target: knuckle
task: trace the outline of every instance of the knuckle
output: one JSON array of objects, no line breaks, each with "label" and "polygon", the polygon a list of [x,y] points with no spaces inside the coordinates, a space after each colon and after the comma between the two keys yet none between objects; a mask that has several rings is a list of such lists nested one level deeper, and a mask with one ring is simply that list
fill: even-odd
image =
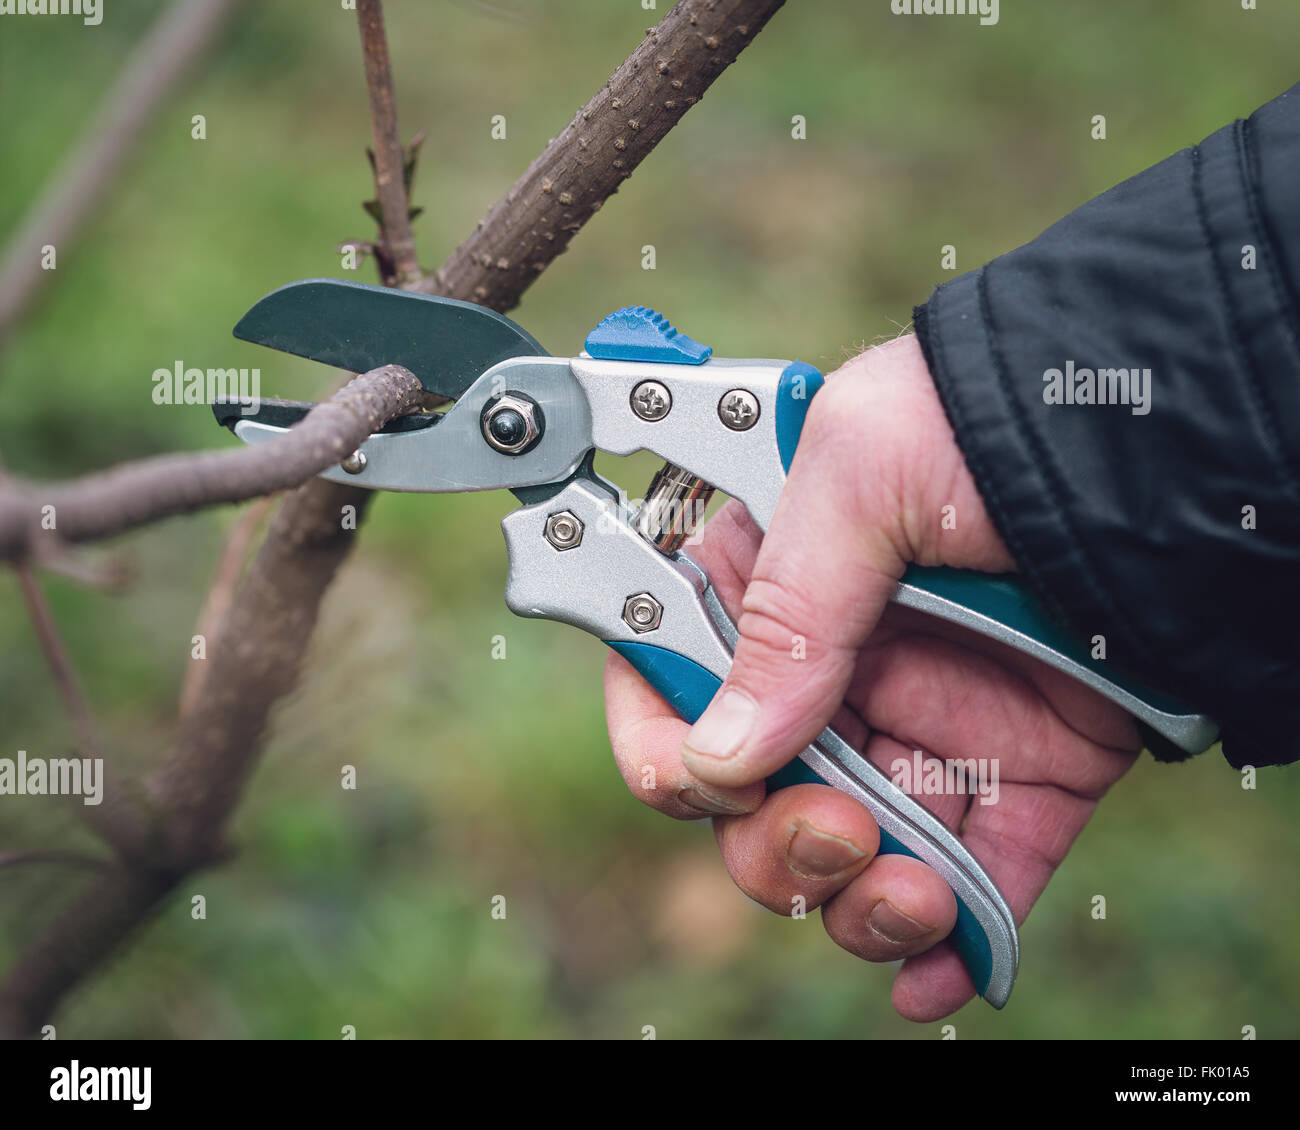
[{"label": "knuckle", "polygon": [[754,576],[746,589],[737,628],[746,646],[746,660],[766,674],[775,676],[801,670],[806,672],[817,667],[819,662],[837,658],[843,649],[828,641],[818,622],[820,616],[806,592],[775,577]]},{"label": "knuckle", "polygon": [[841,370],[830,378],[810,401],[800,439],[800,451],[806,446],[813,451],[839,446],[854,428],[859,408],[855,374]]},{"label": "knuckle", "polygon": [[785,652],[790,650],[793,637],[807,634],[809,617],[808,609],[801,607],[805,602],[790,586],[777,579],[754,576],[747,587],[742,601],[741,616],[737,626],[744,639],[763,648]]}]

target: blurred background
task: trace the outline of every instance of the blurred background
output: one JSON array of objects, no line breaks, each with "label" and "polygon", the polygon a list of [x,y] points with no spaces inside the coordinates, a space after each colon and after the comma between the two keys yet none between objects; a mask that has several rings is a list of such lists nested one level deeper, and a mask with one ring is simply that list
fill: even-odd
[{"label": "blurred background", "polygon": [[[382,496],[329,599],[300,691],[279,710],[268,749],[233,824],[234,860],[190,880],[134,942],[64,1004],[60,1037],[336,1037],[347,1023],[362,1037],[615,1037],[818,1037],[938,1038],[940,1025],[911,1026],[889,1008],[890,969],[867,966],[831,944],[816,919],[782,920],[749,903],[727,880],[708,826],[671,823],[630,799],[609,757],[599,683],[604,648],[571,629],[513,618],[501,601],[506,563],[498,523],[510,496]],[[962,272],[1022,243],[1091,196],[1252,110],[1293,84],[1300,8],[1209,0],[1003,5],[1000,21],[892,16],[887,0],[791,1],[536,285],[514,315],[553,352],[577,352],[588,329],[619,304],[648,303],[722,355],[794,357],[831,369],[868,342],[898,333],[944,273],[939,248],[952,243]],[[239,8],[225,35],[162,106],[0,357],[0,457],[15,474],[59,479],[151,453],[229,447],[205,407],[154,407],[151,372],[175,365],[261,367],[264,394],[316,399],[336,374],[232,339],[232,324],[264,292],[298,277],[341,274],[338,243],[370,236],[369,121],[355,14],[332,4],[262,0]],[[1142,761],[1107,800],[1023,929],[1021,982],[1003,1014],[973,1002],[952,1021],[964,1037],[1220,1037],[1300,1035],[1300,771],[1264,770],[1248,792],[1216,751],[1179,766]],[[435,267],[661,16],[630,0],[387,0],[402,134],[428,133],[413,199],[421,261]],[[144,771],[167,749],[195,625],[233,508],[150,527],[110,547],[133,560],[136,584],[112,597],[50,575],[42,580],[117,762]],[[107,0],[102,24],[6,17],[0,30],[0,247],[76,137],[161,4]],[[65,756],[73,740],[10,573],[0,570],[0,755]],[[82,872],[47,865],[0,869],[0,968],[85,878]],[[0,849],[94,846],[64,807],[34,798],[0,797]],[[655,463],[643,457],[600,465],[638,497]],[[358,767],[358,791],[340,790],[341,765]],[[1092,115],[1107,115],[1108,139],[1091,140]],[[190,919],[191,895],[207,897],[207,920]],[[206,115],[207,140],[191,140],[192,115]],[[1090,918],[1094,894],[1108,900],[1106,921]],[[492,896],[506,896],[507,919],[490,917]],[[792,139],[792,116],[807,118],[807,140]],[[657,269],[642,270],[643,245],[656,247]],[[489,135],[495,114],[507,118],[506,140]]]}]

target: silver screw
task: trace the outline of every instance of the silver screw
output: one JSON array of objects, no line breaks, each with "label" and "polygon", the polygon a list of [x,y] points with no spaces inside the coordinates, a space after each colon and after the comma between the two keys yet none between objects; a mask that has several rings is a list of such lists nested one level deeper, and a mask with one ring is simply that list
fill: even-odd
[{"label": "silver screw", "polygon": [[359,448],[341,461],[340,466],[342,470],[349,474],[353,475],[360,474],[365,468],[367,463],[367,459],[364,453]]},{"label": "silver screw", "polygon": [[759,405],[757,399],[745,389],[733,389],[723,395],[718,406],[718,414],[725,426],[734,431],[745,431],[752,427],[759,417]]},{"label": "silver screw", "polygon": [[584,527],[582,522],[571,510],[565,510],[549,516],[546,521],[544,531],[545,538],[555,549],[562,551],[574,548],[581,543]]},{"label": "silver screw", "polygon": [[672,404],[671,394],[665,385],[653,380],[647,380],[639,383],[632,391],[630,401],[634,413],[641,419],[653,422],[663,419],[670,411]]},{"label": "silver screw", "polygon": [[643,592],[629,596],[626,600],[622,618],[634,632],[641,634],[655,630],[660,626],[663,610],[662,606],[652,595]]}]

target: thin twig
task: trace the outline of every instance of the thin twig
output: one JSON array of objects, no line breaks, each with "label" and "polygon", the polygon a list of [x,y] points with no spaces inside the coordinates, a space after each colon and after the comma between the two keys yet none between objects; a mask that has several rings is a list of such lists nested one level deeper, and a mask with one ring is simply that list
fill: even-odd
[{"label": "thin twig", "polygon": [[363,49],[372,125],[374,168],[377,198],[381,214],[381,232],[377,257],[381,265],[384,285],[395,286],[415,280],[420,274],[411,225],[404,176],[404,155],[397,124],[396,103],[381,0],[358,0],[357,11]]},{"label": "thin twig", "polygon": [[93,557],[80,551],[63,546],[51,548],[52,552],[42,555],[40,565],[44,572],[65,578],[84,587],[107,593],[119,592],[129,587],[135,575],[134,565],[129,556],[119,553],[101,557]]},{"label": "thin twig", "polygon": [[32,625],[73,730],[78,756],[99,761],[102,792],[100,804],[73,806],[78,815],[125,859],[137,855],[144,849],[142,838],[148,827],[148,821],[133,790],[118,776],[111,761],[105,757],[92,708],[61,636],[45,595],[27,567],[20,564],[14,568]]},{"label": "thin twig", "polygon": [[66,261],[67,243],[72,240],[133,147],[154,110],[214,40],[235,0],[180,0],[166,6],[121,69],[111,89],[103,96],[98,114],[34,198],[36,202],[17,229],[0,258],[0,339],[15,324],[53,272],[42,267],[42,247],[54,246],[59,265]]},{"label": "thin twig", "polygon": [[98,870],[110,866],[110,861],[79,853],[55,850],[32,850],[13,852],[0,852],[0,870],[15,869],[21,866],[44,863],[94,869]]},{"label": "thin twig", "polygon": [[389,365],[356,377],[282,436],[259,445],[193,454],[175,454],[140,460],[64,484],[32,484],[13,479],[0,488],[0,559],[23,560],[40,553],[44,538],[55,537],[65,544],[105,538],[156,520],[213,505],[240,501],[297,486],[342,459],[387,420],[420,407],[424,394],[418,379],[405,368]]},{"label": "thin twig", "polygon": [[[139,854],[143,846],[141,837],[149,824],[133,792],[125,787],[104,755],[92,709],[59,631],[51,609],[43,591],[26,565],[18,562],[15,572],[34,632],[72,726],[79,757],[99,760],[102,786],[101,803],[94,805],[73,805],[78,816],[93,828],[123,859]],[[8,481],[7,473],[0,467],[0,487]]]},{"label": "thin twig", "polygon": [[90,704],[63,642],[45,596],[26,567],[20,565],[15,570],[20,588],[34,630],[75,735],[79,757],[102,759],[103,751]]}]

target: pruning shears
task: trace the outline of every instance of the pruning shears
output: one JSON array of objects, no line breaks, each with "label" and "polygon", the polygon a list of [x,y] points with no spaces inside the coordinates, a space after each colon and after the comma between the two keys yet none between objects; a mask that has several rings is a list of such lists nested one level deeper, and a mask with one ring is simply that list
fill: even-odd
[{"label": "pruning shears", "polygon": [[[716,487],[741,502],[761,529],[767,529],[797,447],[806,413],[824,378],[813,366],[784,360],[719,358],[645,306],[624,307],[597,324],[577,357],[551,357],[525,329],[492,310],[465,302],[337,280],[310,279],[278,288],[255,304],[235,327],[235,336],[356,373],[396,363],[412,371],[428,391],[455,402],[447,411],[402,417],[375,434],[323,478],[371,489],[434,493],[510,489],[521,505],[501,521],[510,562],[505,601],[516,614],[569,623],[601,639],[627,659],[688,723],[701,715],[729,671],[737,632],[704,571],[689,555],[690,513],[698,513]],[[982,997],[999,1009],[1006,1003],[1016,977],[1020,947],[1013,915],[994,883],[955,834],[829,728],[768,782],[771,789],[813,780],[841,789],[868,807],[881,829],[881,851],[918,857],[946,879],[956,896],[959,914],[951,938]],[[1076,678],[1187,752],[1207,749],[1219,732],[1215,722],[1109,672],[1055,622],[1025,588],[1013,580],[951,569],[912,567],[898,585],[894,601],[998,640]],[[311,404],[264,400],[254,407],[230,401],[213,405],[217,419],[249,445],[268,441],[303,417]],[[645,449],[666,460],[637,509],[592,467],[596,450],[624,456]]]}]

